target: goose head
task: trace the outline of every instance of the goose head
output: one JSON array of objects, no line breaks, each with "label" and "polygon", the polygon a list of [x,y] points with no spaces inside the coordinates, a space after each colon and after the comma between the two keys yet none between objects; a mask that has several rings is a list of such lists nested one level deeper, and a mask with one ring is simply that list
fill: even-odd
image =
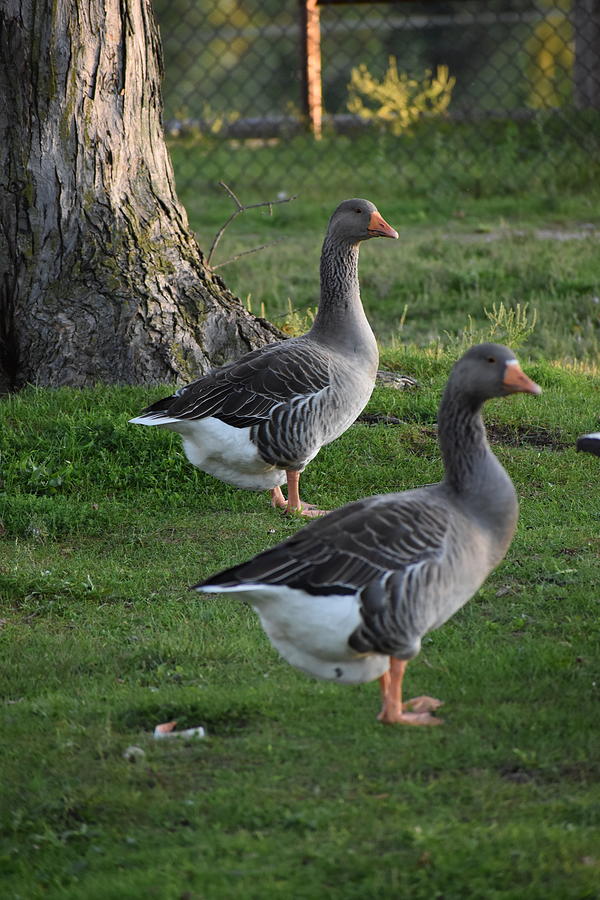
[{"label": "goose head", "polygon": [[453,391],[464,394],[478,404],[495,397],[502,397],[512,393],[521,392],[540,394],[542,389],[523,372],[512,350],[503,345],[491,343],[482,343],[469,349],[454,366],[450,380]]},{"label": "goose head", "polygon": [[328,231],[329,236],[336,241],[353,244],[378,236],[395,239],[399,237],[398,232],[385,221],[374,204],[367,200],[358,198],[344,200],[334,212],[330,219]]}]

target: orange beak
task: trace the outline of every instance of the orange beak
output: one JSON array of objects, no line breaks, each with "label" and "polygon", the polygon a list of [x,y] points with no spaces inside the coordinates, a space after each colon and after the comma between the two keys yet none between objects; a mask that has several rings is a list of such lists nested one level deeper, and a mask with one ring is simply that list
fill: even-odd
[{"label": "orange beak", "polygon": [[394,239],[398,239],[399,236],[397,231],[387,224],[378,211],[374,211],[371,215],[368,230],[369,234],[373,236],[381,236]]},{"label": "orange beak", "polygon": [[541,394],[542,390],[540,386],[531,380],[522,370],[517,360],[509,360],[506,364],[505,372],[503,380],[503,384],[509,393],[520,392],[525,392],[537,395]]}]

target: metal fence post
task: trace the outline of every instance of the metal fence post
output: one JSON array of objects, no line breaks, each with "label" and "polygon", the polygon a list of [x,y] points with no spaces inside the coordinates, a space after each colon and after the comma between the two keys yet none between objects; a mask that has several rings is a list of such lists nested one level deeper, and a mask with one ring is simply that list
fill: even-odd
[{"label": "metal fence post", "polygon": [[308,121],[309,127],[316,139],[320,139],[322,128],[322,107],[320,11],[318,7],[318,0],[300,0],[302,63],[302,107]]},{"label": "metal fence post", "polygon": [[587,108],[600,109],[600,0],[575,0],[574,5],[575,58],[573,75],[574,83],[575,102],[578,108]]}]

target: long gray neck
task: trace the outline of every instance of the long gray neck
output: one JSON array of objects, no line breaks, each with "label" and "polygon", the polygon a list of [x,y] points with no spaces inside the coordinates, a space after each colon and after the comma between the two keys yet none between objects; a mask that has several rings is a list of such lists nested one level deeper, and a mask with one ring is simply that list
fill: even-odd
[{"label": "long gray neck", "polygon": [[481,412],[482,402],[454,392],[450,383],[446,389],[440,406],[438,436],[445,468],[444,486],[459,498],[469,511],[494,532],[501,544],[509,543],[515,530],[518,513],[518,502],[513,485],[507,473],[489,447]]},{"label": "long gray neck", "polygon": [[331,235],[327,235],[322,248],[320,271],[321,294],[318,310],[311,331],[313,337],[350,352],[377,354],[376,342],[363,308],[360,295],[358,272],[359,244],[334,239]]}]

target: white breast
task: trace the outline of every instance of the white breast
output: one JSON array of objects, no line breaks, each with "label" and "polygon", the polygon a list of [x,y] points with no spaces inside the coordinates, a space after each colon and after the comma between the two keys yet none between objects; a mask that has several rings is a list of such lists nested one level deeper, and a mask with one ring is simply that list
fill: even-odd
[{"label": "white breast", "polygon": [[235,428],[214,417],[208,417],[196,420],[171,418],[161,419],[152,423],[172,430],[181,435],[184,451],[189,461],[199,469],[237,487],[252,490],[269,490],[284,483],[286,479],[285,471],[268,464],[259,456],[256,446],[250,439],[250,428]]},{"label": "white breast", "polygon": [[288,663],[318,678],[349,684],[365,683],[379,677],[389,668],[389,657],[378,654],[358,654],[348,644],[349,637],[361,621],[359,601],[357,595],[332,595],[318,596],[282,585],[257,585],[203,588],[212,592],[229,592],[241,595],[251,603],[258,614],[264,629],[271,642]]}]

